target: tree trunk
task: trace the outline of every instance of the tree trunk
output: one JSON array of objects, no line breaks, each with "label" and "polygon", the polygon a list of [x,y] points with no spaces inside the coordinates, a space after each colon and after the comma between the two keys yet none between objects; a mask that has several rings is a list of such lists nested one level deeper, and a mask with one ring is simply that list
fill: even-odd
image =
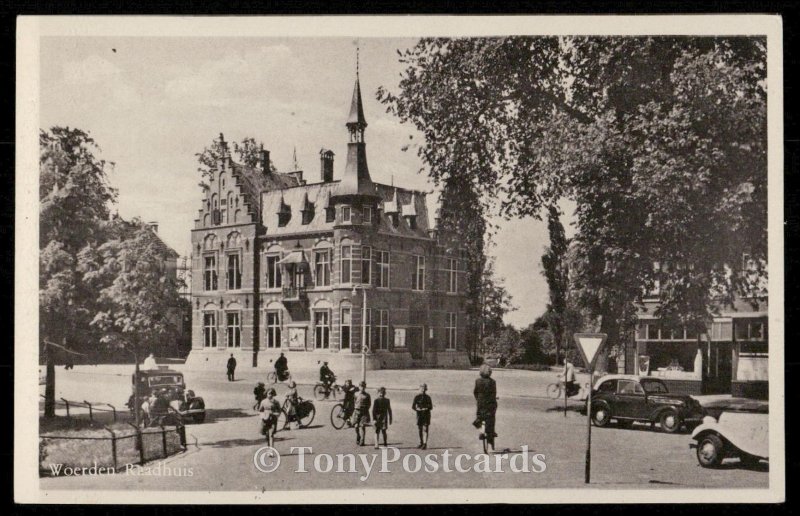
[{"label": "tree trunk", "polygon": [[133,408],[135,419],[136,428],[140,427],[140,402],[138,393],[139,375],[140,370],[139,367],[139,358],[138,353],[134,350],[135,367],[135,371],[133,387],[133,398],[134,396]]},{"label": "tree trunk", "polygon": [[55,417],[55,362],[54,351],[50,345],[45,342],[44,351],[45,349],[46,371],[45,402],[45,409],[44,414],[46,418],[51,418]]}]

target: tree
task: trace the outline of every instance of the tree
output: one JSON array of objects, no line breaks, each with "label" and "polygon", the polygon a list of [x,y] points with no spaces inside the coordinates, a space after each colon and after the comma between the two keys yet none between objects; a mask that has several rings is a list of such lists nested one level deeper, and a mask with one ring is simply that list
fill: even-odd
[{"label": "tree", "polygon": [[[516,309],[512,303],[512,299],[506,288],[502,284],[503,280],[495,276],[493,259],[487,259],[482,278],[480,294],[480,339],[483,344],[487,336],[491,336],[501,332],[506,328],[504,317],[507,313]],[[477,351],[473,359],[477,356]]]},{"label": "tree", "polygon": [[[543,209],[566,197],[576,202],[574,281],[578,305],[596,319],[614,347],[630,332],[643,291],[660,282],[660,307],[656,315],[690,324],[702,323],[737,295],[765,297],[766,257],[766,47],[764,38],[736,37],[505,37],[501,38],[424,39],[399,57],[406,66],[397,94],[381,89],[377,94],[388,110],[423,133],[426,142],[417,149],[433,180],[446,182],[452,177],[470,177],[455,184],[470,184],[482,198],[501,199],[504,215],[541,217]],[[743,271],[743,251],[752,256],[752,270]]]},{"label": "tree", "polygon": [[543,273],[548,284],[549,300],[546,313],[549,327],[552,332],[555,349],[555,360],[557,364],[560,357],[560,350],[565,341],[564,320],[566,316],[569,285],[569,272],[567,260],[568,244],[563,225],[561,224],[559,211],[555,206],[551,205],[548,210],[548,230],[550,241],[550,245],[546,250],[542,258]]},{"label": "tree", "polygon": [[80,250],[102,238],[101,225],[108,218],[109,206],[116,200],[116,191],[109,186],[104,168],[105,162],[96,158],[94,154],[100,150],[89,134],[77,129],[54,127],[48,131],[40,130],[40,290],[39,294],[40,324],[40,355],[46,360],[45,417],[55,416],[55,353],[69,352],[73,337],[88,327],[89,317],[88,303],[95,297],[81,281],[76,269]]},{"label": "tree", "polygon": [[[98,310],[90,324],[103,333],[102,341],[113,349],[123,350],[132,354],[138,371],[139,363],[146,353],[156,347],[161,340],[174,339],[177,334],[177,329],[169,317],[170,310],[179,305],[178,286],[167,274],[164,251],[153,231],[138,220],[134,222],[136,228],[132,233],[104,243],[96,249],[86,249],[81,255],[80,267],[84,281],[99,290]],[[138,425],[138,399],[134,399],[134,406]]]},{"label": "tree", "polygon": [[511,364],[516,363],[523,357],[525,350],[522,338],[517,330],[511,325],[505,325],[501,328],[483,339],[484,353],[485,356],[490,355],[498,357],[501,365],[505,366]]}]

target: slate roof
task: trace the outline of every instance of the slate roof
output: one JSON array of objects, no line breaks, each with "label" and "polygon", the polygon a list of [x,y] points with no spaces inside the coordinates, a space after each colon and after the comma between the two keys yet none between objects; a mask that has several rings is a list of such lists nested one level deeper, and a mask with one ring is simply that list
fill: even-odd
[{"label": "slate roof", "polygon": [[[261,220],[266,229],[267,236],[276,236],[333,231],[334,222],[327,222],[325,210],[330,195],[335,193],[340,181],[324,183],[316,183],[292,187],[281,190],[266,191],[262,193],[263,212]],[[380,232],[403,236],[411,236],[428,238],[428,215],[425,197],[423,193],[373,182],[377,194],[381,199],[379,206],[382,210],[378,228]],[[383,207],[396,196],[400,206],[398,208],[406,213],[416,212],[417,217],[416,228],[412,229],[404,218],[400,217],[397,227],[393,226]],[[282,202],[291,209],[291,217],[285,226],[279,226],[277,213]],[[309,224],[303,224],[301,211],[306,198],[314,207],[314,215]],[[413,207],[404,208],[413,202]]]}]

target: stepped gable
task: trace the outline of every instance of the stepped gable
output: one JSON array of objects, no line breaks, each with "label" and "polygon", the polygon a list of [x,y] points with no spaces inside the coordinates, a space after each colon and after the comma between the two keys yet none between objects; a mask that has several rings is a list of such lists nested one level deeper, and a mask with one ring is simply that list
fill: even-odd
[{"label": "stepped gable", "polygon": [[260,204],[259,200],[262,192],[290,188],[299,185],[297,177],[281,173],[271,173],[265,174],[262,170],[231,162],[231,173],[238,181],[241,191],[245,203],[249,205],[249,212],[254,215],[256,220],[261,219],[261,213],[259,212]]}]

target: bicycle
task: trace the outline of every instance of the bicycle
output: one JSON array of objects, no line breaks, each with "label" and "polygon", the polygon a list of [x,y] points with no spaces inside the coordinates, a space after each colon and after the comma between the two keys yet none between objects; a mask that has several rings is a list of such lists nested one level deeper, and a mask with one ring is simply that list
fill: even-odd
[{"label": "bicycle", "polygon": [[331,423],[334,428],[338,430],[342,429],[345,425],[352,426],[349,419],[345,417],[346,411],[343,403],[337,403],[332,407],[330,417]]},{"label": "bicycle", "polygon": [[279,381],[283,382],[291,379],[291,375],[288,370],[285,373],[284,377],[279,380],[277,372],[273,371],[267,374],[267,381],[271,384],[275,384]]},{"label": "bicycle", "polygon": [[315,415],[315,407],[312,401],[300,398],[295,407],[296,413],[293,420],[291,421],[288,414],[289,400],[285,400],[281,408],[281,413],[278,418],[278,428],[284,430],[287,428],[290,422],[294,421],[297,422],[300,428],[306,428],[313,422]]},{"label": "bicycle", "polygon": [[338,400],[342,398],[344,394],[344,391],[341,385],[335,383],[331,384],[326,384],[322,382],[318,382],[315,386],[313,390],[315,398],[319,401],[322,401],[330,398],[331,394],[333,394],[333,399]]},{"label": "bicycle", "polygon": [[[565,384],[562,380],[558,382],[549,384],[547,388],[547,394],[549,398],[556,399],[562,399],[564,396],[564,392]],[[588,382],[583,385],[579,386],[579,390],[574,395],[569,397],[573,398],[576,397],[579,399],[585,398],[589,388],[589,384]]]}]

